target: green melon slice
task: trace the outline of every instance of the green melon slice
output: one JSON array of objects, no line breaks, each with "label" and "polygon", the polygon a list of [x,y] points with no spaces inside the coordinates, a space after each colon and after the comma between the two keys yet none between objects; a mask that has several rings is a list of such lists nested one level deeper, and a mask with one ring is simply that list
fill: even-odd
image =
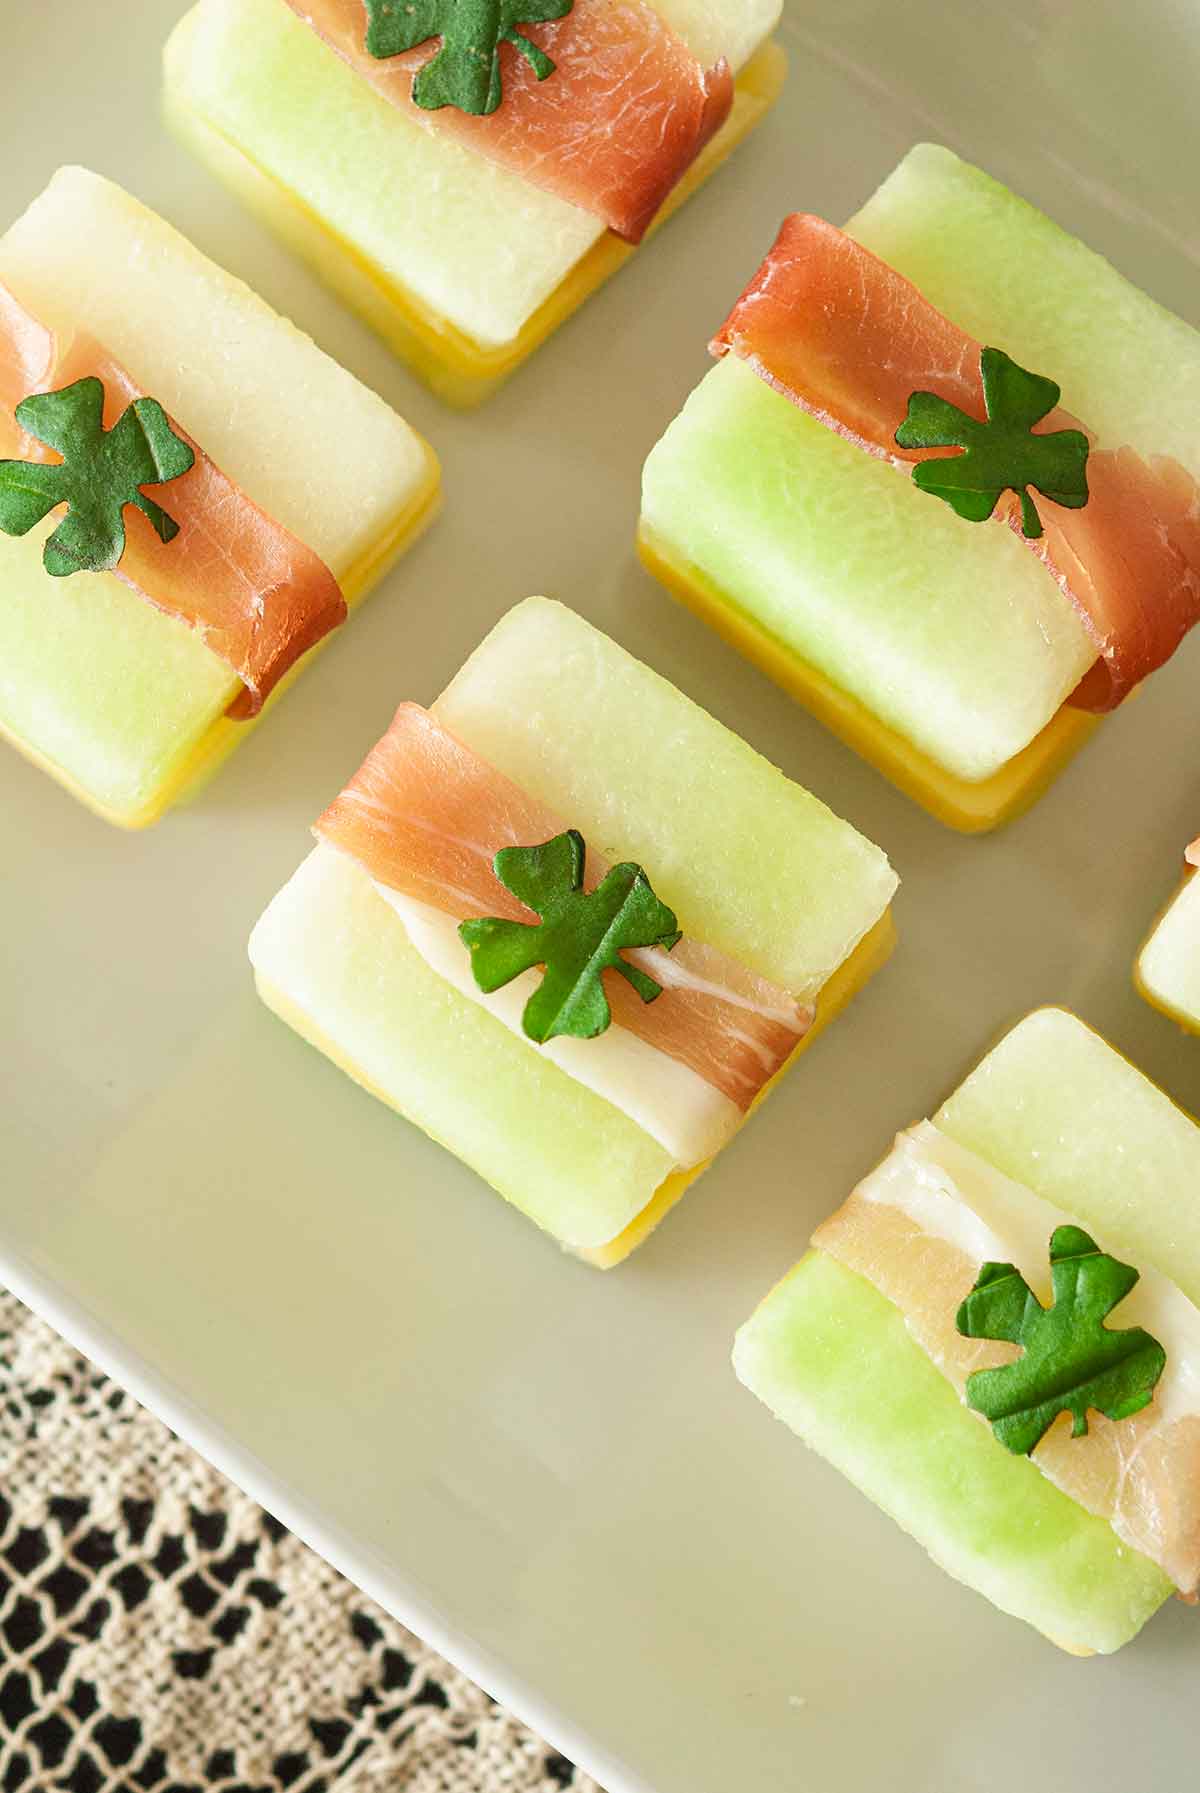
[{"label": "green melon slice", "polygon": [[[115,185],[80,168],[65,168],[0,239],[0,277],[41,320],[64,333],[81,326],[100,339],[255,501],[317,551],[340,579],[366,564],[431,479],[428,447],[388,407],[240,282],[217,267],[161,219]],[[184,767],[240,688],[229,669],[185,624],[156,612],[111,575],[50,579],[39,565],[42,533],[19,540],[0,536],[0,727],[113,819],[135,822]]]},{"label": "green melon slice", "polygon": [[1147,999],[1193,1031],[1200,1031],[1200,876],[1193,874],[1187,880],[1164,912],[1142,950],[1137,963],[1137,985]]},{"label": "green melon slice", "polygon": [[518,1039],[508,1028],[433,972],[410,944],[402,923],[360,868],[328,846],[314,850],[260,919],[251,940],[250,956],[265,997],[277,1009],[289,1002],[330,1056],[462,1159],[536,1223],[576,1252],[598,1248],[617,1236],[643,1208],[673,1167],[669,1154],[636,1124]]},{"label": "green melon slice", "polygon": [[927,144],[915,147],[846,227],[851,235],[914,282],[933,303],[977,339],[1003,348],[1023,365],[1053,378],[1062,386],[1063,404],[1110,445],[1129,444],[1146,454],[1169,453],[1200,478],[1200,333],[1149,297],[1099,255],[990,176],[941,147]]},{"label": "green melon slice", "polygon": [[[866,1281],[815,1251],[767,1299],[739,1334],[734,1358],[740,1377],[782,1418],[904,1526],[947,1571],[1069,1648],[1109,1652],[1127,1642],[1173,1589],[1157,1567],[1120,1543],[1111,1528],[1054,1488],[1027,1459],[1011,1457],[965,1407],[908,1333],[899,1312]],[[1200,1287],[1200,1128],[1100,1038],[1063,1010],[1043,1010],[1024,1019],[987,1057],[934,1117],[939,1128],[1092,1227],[1111,1250],[1164,1271],[1195,1301]]]},{"label": "green melon slice", "polygon": [[866,1280],[821,1252],[813,1252],[780,1284],[738,1336],[734,1363],[740,1378],[768,1407],[914,1537],[947,1572],[1073,1651],[1113,1652],[1131,1639],[1174,1590],[1156,1565],[1121,1544],[1107,1522],[1090,1514],[1052,1485],[1029,1460],[1004,1451],[912,1339],[898,1310]]},{"label": "green melon slice", "polygon": [[1037,1010],[1007,1034],[933,1117],[935,1124],[1008,1175],[1074,1215],[1116,1253],[1154,1266],[1200,1306],[1200,1127],[1158,1087],[1076,1017],[1056,1008]]},{"label": "green melon slice", "polygon": [[809,1000],[883,915],[898,882],[883,853],[676,688],[569,609],[545,598],[531,598],[510,611],[481,644],[433,707],[443,723],[486,759],[551,807],[613,860],[631,859],[647,867],[657,892],[675,911],[685,932],[719,947],[801,997]]},{"label": "green melon slice", "polygon": [[965,523],[893,470],[806,415],[733,356],[713,367],[651,453],[643,474],[642,525],[682,563],[695,568],[784,650],[820,670],[835,686],[856,696],[877,717],[960,779],[983,780],[1023,749],[1051,718],[1095,657],[1089,639],[1050,575],[1008,530]]},{"label": "green melon slice", "polygon": [[[599,220],[422,125],[391,105],[331,52],[282,0],[201,0],[167,47],[167,105],[185,116],[193,113],[304,204],[348,248],[482,346],[509,344],[604,232]],[[774,28],[781,0],[656,0],[656,8],[702,58],[713,60],[722,53],[739,68]]]},{"label": "green melon slice", "polygon": [[[747,368],[711,372],[650,456],[644,477],[643,522],[652,539],[683,567],[694,567],[787,653],[807,662],[954,777],[977,783],[991,776],[1041,732],[1094,656],[1086,632],[1050,575],[1003,530],[935,516],[917,492],[888,492],[886,478],[904,482],[761,386]],[[1063,403],[1111,442],[1172,454],[1199,473],[1200,335],[1154,303],[1090,250],[986,175],[940,148],[919,146],[848,226],[852,234],[911,279],[957,323],[1063,385]]]},{"label": "green melon slice", "polygon": [[[614,860],[638,859],[687,929],[795,989],[815,994],[884,915],[897,882],[883,854],[658,676],[563,606],[535,598],[515,608],[481,645],[434,708],[467,744],[550,805]],[[264,999],[335,1061],[444,1144],[571,1250],[588,1253],[608,1244],[646,1210],[674,1168],[670,1155],[633,1121],[581,1085],[430,969],[409,945],[402,922],[358,867],[327,848],[312,854],[268,909],[252,937],[250,954]]]}]

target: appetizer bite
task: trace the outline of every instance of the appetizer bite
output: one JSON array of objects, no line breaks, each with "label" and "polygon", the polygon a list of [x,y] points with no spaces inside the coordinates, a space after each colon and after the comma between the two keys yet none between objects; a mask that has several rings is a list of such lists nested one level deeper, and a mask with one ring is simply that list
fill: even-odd
[{"label": "appetizer bite", "polygon": [[1161,914],[1142,949],[1136,964],[1135,983],[1146,1000],[1192,1033],[1200,1033],[1200,882],[1195,873],[1200,864],[1200,839],[1194,840],[1185,851],[1186,868],[1183,883]]},{"label": "appetizer bite", "polygon": [[783,86],[785,55],[770,41],[782,0],[423,0],[399,7],[388,0],[200,0],[175,31],[166,51],[166,114],[181,138],[325,279],[443,399],[465,407],[480,402],[625,261],[644,236],[694,191],[763,117]]},{"label": "appetizer bite", "polygon": [[439,483],[438,463],[426,443],[382,402],[249,291],[123,190],[81,168],[65,168],[0,240],[0,733],[103,818],[131,829],[150,823],[242,740],[265,704],[398,556],[433,510]]},{"label": "appetizer bite", "polygon": [[1172,1591],[1193,1599],[1200,1576],[1200,1128],[1119,1054],[1071,1014],[1051,1008],[1030,1014],[1003,1039],[933,1117],[899,1136],[892,1151],[813,1237],[813,1248],[737,1335],[734,1366],[747,1387],[911,1534],[945,1570],[1075,1654],[1112,1651],[1127,1642]]},{"label": "appetizer bite", "polygon": [[1098,722],[1169,656],[1200,615],[1200,337],[1027,203],[943,148],[917,146],[843,231],[813,216],[794,214],[710,347],[718,360],[649,457],[644,475],[640,552],[654,574],[898,785],[950,825],[967,831],[994,827],[1033,801]]},{"label": "appetizer bite", "polygon": [[534,597],[503,617],[429,711],[409,702],[316,827],[317,846],[259,920],[248,949],[264,1002],[364,1086],[447,1147],[566,1248],[601,1268],[619,1262],[643,1239],[740,1126],[783,1070],[883,962],[893,941],[889,906],[897,881],[882,853],[673,687],[571,611]]}]

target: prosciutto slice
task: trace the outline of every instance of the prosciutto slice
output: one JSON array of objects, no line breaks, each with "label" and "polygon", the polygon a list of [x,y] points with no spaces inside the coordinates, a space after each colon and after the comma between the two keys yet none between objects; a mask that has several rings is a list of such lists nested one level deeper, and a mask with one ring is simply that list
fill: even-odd
[{"label": "prosciutto slice", "polygon": [[[157,608],[188,623],[241,680],[243,689],[228,713],[239,718],[256,714],[275,686],[308,649],[346,618],[346,602],[332,573],[312,550],[257,507],[177,424],[172,425],[196,453],[191,471],[151,493],[181,528],[170,544],[164,544],[141,512],[129,505],[124,512],[127,546],[114,575]],[[0,287],[0,453],[10,457],[55,462],[56,452],[19,430],[11,413],[18,402],[34,390],[57,390],[87,376],[100,377],[105,389],[104,427],[111,428],[128,404],[144,394],[121,365],[99,343],[80,332],[63,348],[4,288]]]},{"label": "prosciutto slice", "polygon": [[[417,704],[405,704],[352,781],[314,825],[317,837],[351,856],[380,884],[461,920],[486,914],[529,923],[537,918],[497,880],[493,870],[494,855],[505,846],[540,844],[570,826],[477,755]],[[615,1023],[688,1067],[745,1111],[809,1029],[814,1014],[789,994],[717,950],[685,937],[669,955],[654,947],[626,953],[663,987],[664,995],[646,1005],[619,976],[607,975],[604,983]],[[593,889],[610,869],[607,861],[589,845],[584,885]]]},{"label": "prosciutto slice", "polygon": [[645,0],[578,0],[564,19],[520,29],[554,60],[554,74],[540,82],[523,56],[507,42],[499,47],[504,95],[496,112],[478,117],[447,106],[431,112],[412,101],[412,78],[437,54],[440,38],[390,59],[376,59],[365,50],[367,16],[363,0],[287,0],[293,11],[385,98],[429,129],[456,138],[491,160],[590,213],[628,242],[640,241],[663,202],[731,112],[733,76],[724,58],[708,71]]},{"label": "prosciutto slice", "polygon": [[[956,1313],[985,1261],[1014,1262],[1043,1302],[1049,1300],[1047,1253],[1053,1229],[1071,1218],[926,1122],[899,1137],[891,1154],[816,1233],[812,1243],[867,1279],[901,1311],[915,1340],[961,1394],[970,1372],[1011,1362],[1018,1353],[1012,1344],[964,1338],[956,1331]],[[1119,1423],[1090,1413],[1088,1435],[1074,1439],[1068,1419],[1059,1416],[1030,1459],[1064,1493],[1110,1522],[1123,1540],[1159,1564],[1184,1595],[1195,1594],[1200,1577],[1200,1313],[1175,1284],[1143,1263],[1139,1283],[1110,1318],[1111,1327],[1143,1325],[1164,1345],[1168,1362],[1149,1406]]]},{"label": "prosciutto slice", "polygon": [[55,346],[53,335],[23,308],[6,286],[0,285],[0,458],[30,458],[30,440],[15,419],[15,409],[27,395],[45,387],[54,364]]},{"label": "prosciutto slice", "polygon": [[[771,252],[710,346],[714,355],[736,354],[775,389],[835,431],[908,472],[916,460],[951,454],[956,450],[905,451],[894,440],[913,391],[932,390],[981,422],[987,419],[979,367],[982,346],[938,311],[914,285],[839,229],[815,216],[796,214],[787,219]],[[1143,457],[1127,446],[1098,446],[1093,442],[1087,465],[1089,501],[1073,511],[1037,495],[1044,537],[1030,541],[1021,532],[1020,506],[1014,494],[1005,494],[996,512],[1043,561],[1077,611],[1096,648],[1097,660],[1071,697],[1072,704],[1097,713],[1111,710],[1146,676],[1166,661],[1200,616],[1200,488],[1187,470],[1168,456]],[[1036,425],[1036,434],[1087,426],[1060,409]]]}]

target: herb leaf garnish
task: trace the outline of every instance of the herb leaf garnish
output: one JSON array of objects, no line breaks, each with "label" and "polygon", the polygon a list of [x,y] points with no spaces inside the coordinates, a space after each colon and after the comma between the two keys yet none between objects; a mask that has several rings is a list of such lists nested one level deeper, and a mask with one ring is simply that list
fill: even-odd
[{"label": "herb leaf garnish", "polygon": [[682,937],[674,913],[655,896],[642,867],[627,863],[614,866],[594,891],[583,892],[585,843],[578,831],[570,830],[540,846],[502,848],[493,861],[496,878],[542,920],[534,925],[495,917],[466,920],[458,931],[469,950],[476,983],[490,994],[532,967],[543,966],[546,975],[523,1009],[523,1030],[539,1044],[561,1035],[592,1039],[607,1029],[612,1017],[600,974],[608,968],[623,976],[647,1004],[662,994],[659,983],[621,957],[622,948],[657,945],[670,951]]},{"label": "herb leaf garnish", "polygon": [[1087,1232],[1066,1224],[1055,1229],[1049,1249],[1054,1300],[1049,1309],[1044,1309],[1013,1264],[985,1262],[974,1287],[957,1312],[957,1330],[966,1337],[1011,1341],[1023,1347],[1023,1354],[1010,1364],[973,1373],[966,1382],[967,1404],[990,1420],[995,1437],[1014,1454],[1031,1454],[1060,1412],[1073,1415],[1072,1437],[1087,1434],[1089,1407],[1116,1421],[1133,1415],[1148,1404],[1167,1360],[1162,1346],[1142,1328],[1110,1329],[1102,1321],[1139,1281],[1139,1272],[1102,1252]]},{"label": "herb leaf garnish", "polygon": [[126,547],[123,507],[130,503],[142,511],[165,544],[178,535],[178,524],[139,488],[165,483],[191,470],[195,457],[192,448],[174,432],[159,402],[143,396],[130,404],[110,431],[103,429],[104,388],[100,379],[89,376],[57,391],[32,395],[15,407],[17,423],[63,456],[61,463],[0,460],[0,530],[15,536],[24,535],[60,504],[68,504],[68,513],[44,545],[43,562],[47,573],[60,578],[78,571],[109,571],[118,564]]},{"label": "herb leaf garnish", "polygon": [[988,422],[981,423],[944,398],[924,390],[911,394],[906,417],[894,436],[898,445],[907,449],[960,446],[963,455],[919,462],[912,476],[920,489],[945,499],[964,520],[983,521],[991,517],[1003,492],[1011,489],[1021,497],[1023,535],[1033,540],[1043,536],[1042,522],[1029,490],[1030,486],[1066,508],[1082,508],[1088,501],[1086,467],[1090,443],[1082,431],[1070,429],[1035,436],[1031,431],[1058,403],[1062,392],[1056,382],[1022,368],[1000,349],[984,347],[980,365]]},{"label": "herb leaf garnish", "polygon": [[365,0],[369,21],[365,47],[374,58],[385,59],[409,51],[440,34],[443,43],[434,57],[415,76],[411,97],[420,108],[434,110],[450,106],[475,116],[495,112],[503,99],[499,45],[510,42],[525,58],[540,81],[554,72],[555,63],[516,27],[561,19],[571,11],[574,0]]}]

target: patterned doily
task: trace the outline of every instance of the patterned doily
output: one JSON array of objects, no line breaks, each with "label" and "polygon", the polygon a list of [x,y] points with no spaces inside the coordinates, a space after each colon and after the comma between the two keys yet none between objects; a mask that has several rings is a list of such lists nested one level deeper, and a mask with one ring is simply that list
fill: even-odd
[{"label": "patterned doily", "polygon": [[0,1789],[8,1793],[370,1793],[600,1793],[599,1789],[302,1545],[5,1292],[0,1291]]}]

